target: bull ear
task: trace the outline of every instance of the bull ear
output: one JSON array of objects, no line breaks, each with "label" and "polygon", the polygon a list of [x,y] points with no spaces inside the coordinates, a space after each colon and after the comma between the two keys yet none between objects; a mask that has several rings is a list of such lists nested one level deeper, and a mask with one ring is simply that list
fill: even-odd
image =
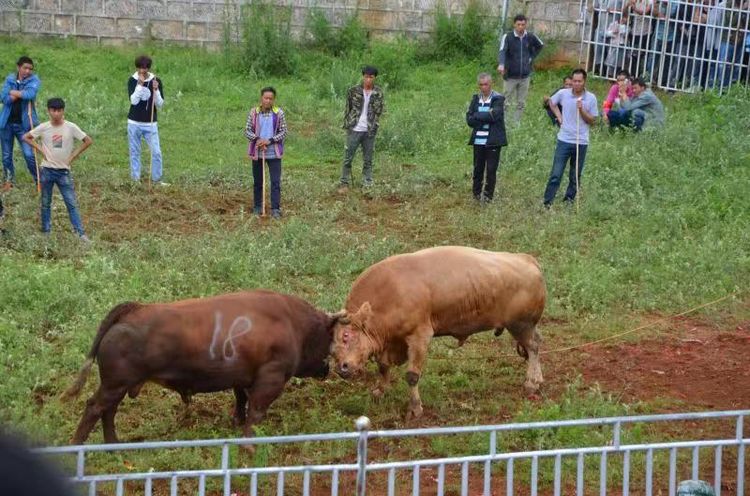
[{"label": "bull ear", "polygon": [[370,303],[366,300],[360,307],[354,315],[354,319],[359,322],[366,326],[373,314],[372,308]]}]

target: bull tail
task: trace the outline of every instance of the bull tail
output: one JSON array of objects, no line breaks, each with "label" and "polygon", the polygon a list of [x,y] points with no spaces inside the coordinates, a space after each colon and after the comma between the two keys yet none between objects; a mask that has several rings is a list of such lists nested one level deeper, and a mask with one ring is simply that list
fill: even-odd
[{"label": "bull tail", "polygon": [[81,368],[75,381],[62,395],[63,400],[71,399],[77,397],[80,393],[87,380],[96,357],[101,342],[106,332],[128,313],[141,307],[142,305],[136,302],[126,302],[120,304],[113,308],[100,324],[95,338],[86,360]]},{"label": "bull tail", "polygon": [[62,394],[61,399],[64,400],[69,400],[77,397],[80,393],[87,380],[94,362],[94,358],[87,358],[80,370],[74,383]]}]

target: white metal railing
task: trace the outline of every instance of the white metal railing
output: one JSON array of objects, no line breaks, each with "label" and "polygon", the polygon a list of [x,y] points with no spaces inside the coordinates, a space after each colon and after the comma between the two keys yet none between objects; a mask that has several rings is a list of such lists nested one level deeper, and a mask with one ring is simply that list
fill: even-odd
[{"label": "white metal railing", "polygon": [[[745,448],[750,442],[745,431],[745,419],[750,417],[750,410],[632,416],[474,426],[372,431],[365,416],[358,419],[355,432],[233,439],[155,442],[49,447],[35,450],[49,456],[75,458],[75,472],[70,476],[74,483],[87,487],[89,494],[154,494],[154,484],[163,484],[158,493],[184,494],[186,489],[200,495],[206,494],[209,479],[227,496],[238,490],[247,491],[250,495],[267,494],[274,485],[276,495],[321,493],[314,476],[322,474],[323,491],[333,495],[364,494],[423,494],[427,490],[443,496],[450,484],[463,495],[470,494],[471,470],[482,475],[472,479],[486,496],[503,486],[507,494],[537,494],[549,485],[555,495],[572,494],[573,488],[563,486],[564,480],[574,479],[576,495],[590,494],[593,485],[601,495],[615,492],[629,495],[631,490],[650,496],[663,489],[666,482],[670,496],[675,496],[679,473],[689,473],[690,478],[711,480],[718,496],[727,482],[734,495],[743,496],[748,471],[745,462]],[[196,448],[221,450],[219,467],[200,469],[97,474],[87,468],[87,458],[93,454],[105,452],[112,456],[133,451],[157,451]],[[300,445],[305,442],[342,442],[354,443],[351,461],[303,465],[248,467],[232,466],[229,449],[241,445]],[[374,441],[402,443],[406,438],[431,439],[440,436],[479,435],[488,435],[487,454],[451,456],[393,461],[369,461],[374,452],[367,446]],[[520,451],[502,450],[504,438],[514,433],[535,433],[551,429],[557,431],[567,428],[610,428],[606,443],[596,446],[578,446]],[[729,437],[712,436],[708,439],[662,440],[626,442],[625,429],[666,423],[672,430],[682,422],[714,422],[733,434]],[[712,463],[701,463],[701,452],[712,451]],[[668,464],[655,463],[659,454],[668,455]],[[681,438],[698,429],[680,428]],[[586,476],[597,466],[598,477]],[[294,486],[287,484],[291,476],[298,477]],[[727,471],[726,461],[737,468]]]},{"label": "white metal railing", "polygon": [[732,84],[742,81],[747,85],[750,80],[750,0],[713,0],[709,3],[698,0],[636,0],[637,11],[621,0],[581,0],[581,29],[582,49],[579,62],[584,63],[592,75],[613,80],[619,70],[625,69],[634,77],[641,77],[662,89],[680,91],[695,91],[701,89],[714,89],[722,93]]}]

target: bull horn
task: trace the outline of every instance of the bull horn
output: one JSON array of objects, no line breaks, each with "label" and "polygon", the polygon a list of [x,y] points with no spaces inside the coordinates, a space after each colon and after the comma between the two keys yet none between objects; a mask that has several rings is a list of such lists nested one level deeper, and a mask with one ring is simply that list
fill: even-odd
[{"label": "bull horn", "polygon": [[348,316],[348,312],[344,309],[334,313],[328,313],[328,317],[335,322],[339,322],[343,324],[349,324],[350,320]]}]

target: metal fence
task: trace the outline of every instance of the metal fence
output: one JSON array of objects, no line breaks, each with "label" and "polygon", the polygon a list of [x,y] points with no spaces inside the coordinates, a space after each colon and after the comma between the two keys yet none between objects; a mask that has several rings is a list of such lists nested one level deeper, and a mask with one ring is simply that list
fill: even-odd
[{"label": "metal fence", "polygon": [[625,69],[634,77],[641,77],[661,89],[689,92],[708,89],[724,92],[731,84],[750,81],[750,0],[581,0],[583,21],[581,58],[592,75],[614,80],[618,70]]},{"label": "metal fence", "polygon": [[[667,494],[674,496],[680,479],[702,479],[711,482],[717,494],[743,495],[748,475],[745,459],[745,448],[750,442],[744,429],[750,410],[600,418],[478,426],[393,430],[370,430],[368,420],[362,416],[357,422],[357,432],[234,439],[90,445],[42,448],[37,451],[71,467],[73,480],[91,495],[100,494],[200,494],[247,495],[268,494],[338,495],[503,494]],[[96,474],[90,467],[89,458],[95,456],[122,459],[125,453],[168,452],[168,460],[180,460],[177,451],[198,448],[220,451],[220,465],[213,468]],[[275,465],[240,467],[237,446],[250,443],[258,449],[269,444],[288,451],[305,444],[343,442],[350,447],[332,463]],[[418,459],[397,460],[399,449],[409,453],[415,446],[404,448],[405,444],[422,442],[420,451],[440,451],[438,439],[457,436],[463,441],[450,446],[465,446],[464,454]],[[535,449],[516,450],[513,446],[531,443]],[[586,440],[596,439],[600,441],[587,446]],[[371,458],[387,458],[372,462]]]}]

